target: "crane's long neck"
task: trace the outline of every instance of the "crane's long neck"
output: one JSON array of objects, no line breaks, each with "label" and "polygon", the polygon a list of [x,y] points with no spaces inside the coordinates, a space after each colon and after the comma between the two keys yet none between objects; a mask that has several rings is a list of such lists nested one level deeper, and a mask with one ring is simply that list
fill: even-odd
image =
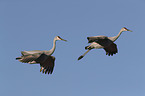
[{"label": "crane's long neck", "polygon": [[117,40],[119,38],[123,31],[121,29],[117,36],[115,36],[111,38],[113,42]]},{"label": "crane's long neck", "polygon": [[52,55],[54,52],[56,48],[56,40],[54,38],[53,42],[53,46],[51,50],[49,51],[50,53],[48,54]]}]

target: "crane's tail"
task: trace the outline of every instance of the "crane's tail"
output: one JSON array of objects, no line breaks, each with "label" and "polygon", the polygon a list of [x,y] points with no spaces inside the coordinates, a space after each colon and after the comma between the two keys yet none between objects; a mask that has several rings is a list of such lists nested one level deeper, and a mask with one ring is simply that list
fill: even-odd
[{"label": "crane's tail", "polygon": [[78,58],[78,60],[82,59],[90,50],[88,49],[85,53]]}]

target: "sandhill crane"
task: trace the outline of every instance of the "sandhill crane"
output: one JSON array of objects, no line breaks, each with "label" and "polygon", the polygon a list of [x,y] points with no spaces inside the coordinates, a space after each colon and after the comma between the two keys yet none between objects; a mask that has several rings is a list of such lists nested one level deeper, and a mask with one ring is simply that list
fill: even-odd
[{"label": "sandhill crane", "polygon": [[40,72],[42,71],[44,74],[44,71],[46,75],[46,73],[50,74],[48,73],[52,74],[54,66],[55,57],[54,56],[50,56],[54,53],[56,46],[56,41],[59,40],[67,41],[63,39],[58,36],[56,36],[53,41],[53,45],[52,49],[48,51],[44,50],[42,51],[38,50],[26,51],[21,51],[22,56],[20,57],[18,57],[15,59],[20,61],[20,62],[32,64],[39,64],[39,62],[41,67]]},{"label": "sandhill crane", "polygon": [[111,37],[103,36],[99,36],[87,37],[88,41],[88,43],[92,43],[90,45],[85,47],[85,48],[87,51],[77,59],[79,60],[85,56],[91,49],[98,49],[102,48],[106,51],[106,55],[113,56],[113,54],[116,54],[118,52],[117,47],[117,46],[114,42],[118,39],[122,32],[127,31],[133,32],[132,31],[124,27],[120,30],[120,31],[117,36]]}]

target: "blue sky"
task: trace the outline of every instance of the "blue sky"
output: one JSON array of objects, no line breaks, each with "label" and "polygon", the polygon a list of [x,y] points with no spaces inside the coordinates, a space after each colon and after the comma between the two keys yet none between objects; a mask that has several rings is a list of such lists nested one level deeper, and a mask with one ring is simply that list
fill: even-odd
[{"label": "blue sky", "polygon": [[[1,51],[0,58],[1,56],[0,84],[1,96],[8,96],[12,95],[19,96],[38,96],[42,95],[59,96],[145,96],[145,64],[144,53],[145,45],[142,43],[145,41],[144,37],[145,33],[144,31],[145,21],[145,0],[0,0],[0,33]],[[54,70],[52,75],[46,75],[39,72],[40,66],[27,64],[16,61],[15,58],[21,55],[20,52],[24,50],[48,50],[52,48],[52,41],[55,36],[59,36],[68,41],[69,42],[58,41],[54,54],[52,55],[56,57]],[[134,32],[124,32],[119,39],[115,42],[118,47],[118,54],[111,57],[105,55],[105,51],[101,49],[91,50],[82,60],[78,61],[77,58],[85,52],[84,47],[88,45],[86,37],[91,36],[103,35],[108,36],[116,36],[122,27],[127,27]]]}]

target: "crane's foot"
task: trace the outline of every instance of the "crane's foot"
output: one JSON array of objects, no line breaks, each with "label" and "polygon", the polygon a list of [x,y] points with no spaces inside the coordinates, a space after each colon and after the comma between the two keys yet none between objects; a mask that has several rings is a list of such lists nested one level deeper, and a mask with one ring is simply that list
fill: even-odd
[{"label": "crane's foot", "polygon": [[40,72],[45,68],[41,67]]},{"label": "crane's foot", "polygon": [[46,70],[47,69],[43,69],[43,73],[42,71],[43,74]]},{"label": "crane's foot", "polygon": [[81,55],[78,59],[79,60],[83,58],[84,56]]}]

